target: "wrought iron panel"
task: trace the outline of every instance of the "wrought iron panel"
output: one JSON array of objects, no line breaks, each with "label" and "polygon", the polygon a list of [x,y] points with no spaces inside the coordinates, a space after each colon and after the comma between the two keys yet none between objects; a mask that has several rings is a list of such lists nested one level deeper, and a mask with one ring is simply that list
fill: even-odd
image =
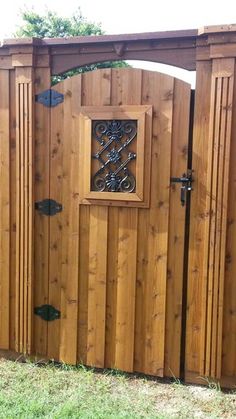
[{"label": "wrought iron panel", "polygon": [[92,171],[91,188],[93,191],[120,192],[135,192],[136,183],[135,168],[137,133],[137,120],[97,120],[92,122],[92,159],[98,163],[94,165],[92,164]]}]

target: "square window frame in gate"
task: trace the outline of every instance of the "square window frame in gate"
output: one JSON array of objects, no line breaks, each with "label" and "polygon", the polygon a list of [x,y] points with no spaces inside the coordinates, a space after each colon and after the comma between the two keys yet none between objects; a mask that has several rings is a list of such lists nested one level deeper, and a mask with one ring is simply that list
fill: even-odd
[{"label": "square window frame in gate", "polygon": [[[80,203],[87,204],[115,205],[122,206],[149,207],[150,185],[151,161],[152,125],[152,105],[125,105],[123,106],[82,106],[79,115],[79,146],[80,152],[79,171],[80,193]],[[91,185],[92,173],[92,143],[93,139],[92,130],[93,121],[115,121],[137,121],[137,127],[135,172],[136,184],[135,189],[132,193],[128,192],[123,192],[97,191],[93,190]]]}]

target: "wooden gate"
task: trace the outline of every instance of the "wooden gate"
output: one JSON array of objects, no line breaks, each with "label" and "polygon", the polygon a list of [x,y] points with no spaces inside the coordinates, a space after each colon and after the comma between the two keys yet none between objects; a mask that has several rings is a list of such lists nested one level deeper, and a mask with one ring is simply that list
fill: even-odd
[{"label": "wooden gate", "polygon": [[[225,386],[234,386],[236,381],[236,299],[236,247],[235,198],[236,194],[235,137],[236,116],[235,25],[223,25],[200,30],[60,39],[39,39],[5,40],[0,47],[0,323],[0,350],[13,351],[17,357],[22,353],[68,362],[169,376],[179,376],[181,368],[186,381],[204,383],[204,376],[218,381]],[[196,82],[192,156],[193,175],[194,179],[190,211],[186,218],[186,206],[181,206],[180,183],[173,182],[187,172],[190,101],[190,85],[169,76],[130,68],[97,71],[70,78],[50,89],[51,77],[80,66],[105,60],[126,59],[150,60],[197,71]],[[185,217],[189,223],[189,244],[185,228]]]},{"label": "wooden gate", "polygon": [[[162,74],[129,68],[100,70],[72,77],[56,85],[53,89],[59,93],[57,106],[46,108],[40,103],[36,103],[36,141],[35,156],[36,168],[35,197],[38,209],[35,214],[35,264],[34,299],[35,314],[33,320],[34,353],[60,361],[139,372],[161,376],[179,376],[180,368],[185,210],[180,201],[180,185],[170,184],[170,178],[180,176],[187,170],[190,93],[190,86],[184,82]],[[48,303],[60,312],[60,317],[52,321],[44,321],[39,314],[39,308]],[[42,201],[49,198],[62,205],[62,210],[51,216],[42,214]],[[116,174],[111,178],[105,162],[110,159],[110,167],[119,167],[125,154],[127,170]],[[123,127],[123,139],[117,140],[119,122]],[[105,143],[110,140],[111,145],[101,152]],[[104,127],[108,123],[106,134]]]}]

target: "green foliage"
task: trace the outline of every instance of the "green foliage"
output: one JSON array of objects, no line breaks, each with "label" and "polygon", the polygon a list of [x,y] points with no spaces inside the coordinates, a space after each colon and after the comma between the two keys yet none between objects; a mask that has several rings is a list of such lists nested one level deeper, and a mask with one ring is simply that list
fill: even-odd
[{"label": "green foliage", "polygon": [[16,32],[15,36],[20,37],[32,37],[45,38],[62,37],[100,35],[104,33],[101,28],[101,24],[97,24],[92,22],[88,22],[86,18],[83,17],[80,9],[70,17],[60,17],[57,13],[52,11],[48,11],[43,15],[38,14],[33,10],[25,10],[21,12],[21,16],[23,20],[23,24]]},{"label": "green foliage", "polygon": [[[25,9],[21,13],[21,15],[23,22],[14,35],[18,37],[54,38],[80,36],[100,35],[104,34],[100,23],[89,22],[85,17],[83,17],[80,9],[70,17],[61,17],[56,12],[50,11],[45,12],[45,14],[41,15],[32,10]],[[79,68],[68,72],[60,76],[53,77],[53,84],[54,84],[61,80],[82,72],[94,70],[100,68],[123,67],[128,67],[127,63],[123,61],[117,61],[115,62],[105,62],[88,65]]]}]

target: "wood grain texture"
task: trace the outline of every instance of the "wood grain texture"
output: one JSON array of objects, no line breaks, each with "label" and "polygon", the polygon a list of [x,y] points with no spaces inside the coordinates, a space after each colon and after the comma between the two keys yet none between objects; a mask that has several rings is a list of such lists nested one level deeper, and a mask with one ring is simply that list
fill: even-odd
[{"label": "wood grain texture", "polygon": [[[195,341],[197,355],[193,353],[193,343],[194,333],[188,330],[187,341],[188,350],[191,357],[195,356],[195,364],[186,368],[190,372],[198,372],[203,375],[221,379],[223,308],[223,301],[225,274],[226,236],[226,228],[228,193],[229,169],[232,120],[233,85],[234,73],[234,59],[214,60],[211,73],[211,84],[207,85],[211,101],[207,103],[209,111],[209,129],[207,147],[201,149],[199,141],[195,138],[193,153],[200,159],[205,158],[206,175],[205,180],[198,171],[201,166],[197,166],[197,176],[204,180],[205,192],[199,190],[201,201],[192,201],[192,211],[199,211],[202,201],[205,207],[201,218],[205,221],[199,240],[203,243],[198,269],[196,269],[196,260],[190,258],[193,254],[197,255],[192,243],[194,228],[197,219],[191,217],[190,251],[189,294],[191,305],[189,309],[188,326],[196,328],[196,321],[199,325],[198,332],[198,343]],[[193,274],[193,269],[198,272],[202,269],[202,275],[199,279],[200,283],[198,285],[200,293],[196,293],[196,279]],[[200,113],[196,117],[204,118],[207,116]],[[206,73],[202,76],[206,79]],[[203,95],[206,97],[206,90]],[[191,341],[191,346],[188,346]]]},{"label": "wood grain texture", "polygon": [[[170,192],[169,185],[171,169],[172,142],[186,163],[186,147],[174,143],[176,137],[179,133],[181,122],[180,115],[182,111],[188,112],[189,87],[176,82],[170,77],[139,70],[122,69],[101,71],[82,75],[78,95],[81,88],[82,108],[95,112],[97,107],[102,106],[151,105],[155,104],[153,123],[151,181],[143,186],[151,191],[151,208],[146,210],[135,208],[111,207],[92,202],[89,207],[80,203],[79,227],[78,276],[78,361],[89,365],[101,367],[105,366],[130,371],[136,370],[158,375],[164,375],[165,337],[166,330],[176,340],[180,352],[180,326],[175,337],[171,318],[166,326],[167,261],[168,247],[169,234],[169,208]],[[181,307],[180,293],[182,281],[181,258],[176,273],[177,291],[172,291],[170,306],[174,301],[179,311]],[[175,104],[176,116],[173,120],[173,98],[176,87],[176,97],[182,93],[182,102]],[[69,157],[63,172],[64,191],[68,184],[67,171],[70,166]],[[188,137],[188,117],[182,129],[183,141]],[[183,238],[184,232],[184,212],[181,212],[179,228]],[[143,268],[139,263],[139,255],[146,254],[147,266]],[[88,144],[81,140],[80,156],[82,160]],[[140,294],[138,275],[142,275],[144,287]],[[62,325],[65,308],[63,294],[61,294]],[[79,172],[82,179],[89,175],[85,165],[83,173]],[[66,112],[64,103],[63,118],[68,121],[70,117]],[[70,82],[63,82],[57,87],[66,92],[65,84]],[[171,364],[177,363],[176,370],[180,371],[177,355]],[[67,233],[62,239],[63,243],[62,248],[66,247]],[[175,251],[183,250],[183,239]],[[64,136],[63,140],[68,144],[70,135]],[[145,171],[151,167],[145,159]],[[63,231],[66,231],[66,218],[63,223]],[[69,268],[64,260],[64,272]],[[81,136],[82,140],[86,134],[86,127]],[[148,155],[151,148],[146,143]],[[176,125],[174,134],[172,134],[173,125]],[[65,293],[66,284],[61,285]],[[63,200],[69,199],[66,194]],[[171,234],[175,236],[175,229]]]},{"label": "wood grain texture", "polygon": [[[223,332],[222,365],[222,373],[225,377],[229,377],[231,382],[235,381],[236,371],[236,315],[235,317],[236,309],[236,302],[235,298],[236,288],[236,238],[235,207],[236,203],[235,199],[236,193],[236,166],[235,162],[236,150],[236,142],[231,140],[231,142],[229,178],[229,195],[228,206],[227,229],[226,255],[225,260],[226,265],[225,274],[223,314]],[[236,118],[236,85],[234,82],[234,91],[232,113],[233,111],[232,122],[232,138],[235,138],[236,132],[236,123],[235,125]],[[234,77],[236,76],[235,72]]]},{"label": "wood grain texture", "polygon": [[[78,265],[79,227],[79,180],[77,174],[78,169],[79,153],[78,131],[79,129],[77,113],[80,106],[81,88],[81,76],[76,77],[64,82],[64,94],[65,98],[64,109],[64,142],[65,148],[63,151],[63,191],[62,202],[64,203],[63,210],[63,214],[64,220],[63,224],[62,249],[62,275],[61,298],[61,306],[62,314],[60,332],[60,360],[71,364],[75,364],[77,359],[77,338],[78,316]],[[71,124],[66,123],[71,119]]]},{"label": "wood grain texture", "polygon": [[10,77],[10,135],[10,236],[10,281],[10,349],[13,350],[15,349],[15,315],[16,279],[16,97],[15,93],[16,89],[15,75],[15,71],[11,71],[9,75]]},{"label": "wood grain texture", "polygon": [[[49,190],[49,195],[50,199],[53,199],[65,207],[65,203],[63,202],[64,182],[64,156],[64,143],[65,139],[64,134],[64,107],[60,105],[50,109],[50,116],[51,120],[50,131],[50,158],[49,177],[50,181]],[[49,268],[48,291],[48,303],[60,311],[61,303],[62,275],[62,246],[65,215],[63,211],[49,218]],[[56,321],[48,323],[48,336],[47,353],[49,358],[54,359],[59,359],[60,347],[60,333],[61,321],[57,319]],[[57,91],[64,94],[64,84],[57,84]],[[65,173],[67,180],[68,181],[68,173]],[[60,316],[64,316],[62,312]],[[68,182],[67,187],[69,187]]]},{"label": "wood grain texture", "polygon": [[33,95],[32,82],[33,78],[31,69],[16,69],[16,154],[17,158],[16,163],[16,205],[17,209],[16,228],[16,312],[16,350],[25,353],[31,353],[32,347],[32,308],[33,276],[34,275],[33,266],[34,249],[33,242],[33,202],[34,198],[33,187],[33,157],[34,153],[33,148],[33,112],[32,105]]},{"label": "wood grain texture", "polygon": [[[108,273],[109,271],[107,294],[107,343],[110,342],[111,350],[107,344],[106,348],[108,355],[107,364],[118,369],[123,369],[127,371],[133,371],[134,367],[134,342],[135,332],[136,276],[137,254],[137,235],[138,211],[136,207],[130,208],[109,209],[109,223],[108,225],[111,243],[111,249],[108,242]],[[142,70],[135,70],[131,73],[127,70],[123,71],[115,70],[112,73],[111,104],[120,106],[129,105],[141,105]],[[146,151],[148,154],[148,147]]]},{"label": "wood grain texture", "polygon": [[[184,253],[185,231],[184,227],[186,212],[186,207],[180,206],[180,186],[176,184],[172,184],[170,190],[169,228],[168,239],[167,278],[166,325],[165,330],[165,376],[179,376],[180,372],[180,353],[182,326],[182,302],[183,286],[184,264]],[[190,85],[182,82],[181,80],[175,79],[174,86],[172,130],[171,151],[171,177],[178,177],[187,172],[188,146],[189,136],[190,94],[191,94]]]},{"label": "wood grain texture", "polygon": [[[34,183],[35,203],[49,197],[49,171],[50,149],[50,126],[51,120],[48,108],[39,103],[35,103],[35,155],[34,159],[35,165],[35,176]],[[49,217],[43,216],[39,211],[35,211],[34,226],[35,248],[35,254],[34,261],[35,265],[34,298],[33,303],[35,308],[48,303],[49,262]],[[47,343],[48,323],[35,314],[34,319],[33,335],[34,339],[34,352],[43,356],[47,356]],[[35,70],[35,93],[38,94],[50,87],[50,72],[49,68],[39,68]]]},{"label": "wood grain texture", "polygon": [[87,350],[87,364],[93,366],[104,367],[105,347],[105,319],[106,297],[106,279],[107,275],[106,271],[107,267],[107,220],[108,210],[106,207],[92,206],[90,210],[89,235],[89,264],[88,287],[88,327]]},{"label": "wood grain texture", "polygon": [[1,185],[0,190],[0,302],[0,345],[1,349],[9,349],[10,331],[10,319],[9,315],[10,311],[10,104],[10,78],[8,70],[0,70],[0,92],[1,90],[0,102],[0,181]]},{"label": "wood grain texture", "polygon": [[[39,340],[37,344],[47,348],[47,357],[73,364],[77,362],[97,367],[110,367],[132,372],[137,371],[160,376],[164,376],[164,368],[172,367],[179,375],[180,329],[181,317],[175,315],[181,311],[181,302],[183,243],[185,214],[181,207],[178,190],[171,199],[170,188],[170,176],[181,174],[172,172],[186,168],[186,141],[188,133],[189,97],[190,86],[161,74],[132,69],[106,69],[84,74],[59,83],[54,89],[64,94],[64,102],[50,111],[50,129],[49,148],[43,152],[48,153],[49,196],[63,205],[63,211],[50,218],[41,241],[50,244],[48,256],[44,259],[48,267],[48,294],[46,288],[46,280],[38,286],[39,294],[50,304],[61,311],[61,319],[48,323],[47,330],[41,329],[42,344]],[[126,119],[131,106],[141,110],[140,105],[148,109],[143,125],[144,153],[139,143],[135,149],[139,156],[137,169],[143,171],[145,175],[139,192],[149,205],[144,208],[135,203],[114,201],[101,192],[103,199],[84,204],[81,198],[85,182],[90,178],[90,172],[84,158],[86,152],[90,153],[90,129],[86,124],[86,109],[96,119],[101,117],[101,109],[123,109]],[[170,222],[170,207],[172,212],[178,204],[179,217],[178,228]],[[177,345],[176,355],[172,356],[165,348],[166,342]],[[168,285],[168,273],[170,269],[175,277],[175,287]],[[166,309],[172,310],[175,305],[176,311],[167,318]],[[179,258],[178,265],[174,257],[177,253]],[[171,244],[178,241],[173,251]],[[169,299],[167,307],[167,292],[169,292]],[[175,240],[178,232],[180,241]],[[153,106],[153,114],[149,111]],[[147,198],[150,194],[150,204]]]},{"label": "wood grain texture", "polygon": [[[89,213],[88,262],[88,280],[87,297],[88,301],[87,310],[87,348],[86,363],[93,366],[104,367],[105,351],[105,333],[106,299],[107,260],[107,229],[108,209],[103,206],[92,205]],[[111,70],[107,69],[99,72],[94,72],[93,77],[89,77],[89,74],[83,75],[82,106],[102,106],[110,104],[111,81]],[[80,276],[80,281],[83,281],[83,277]],[[83,173],[85,177],[87,172]]]},{"label": "wood grain texture", "polygon": [[170,158],[171,154],[171,141],[172,123],[174,79],[150,72],[143,72],[142,104],[153,103],[152,151],[151,192],[150,210],[139,210],[138,243],[138,258],[136,297],[136,324],[135,347],[135,370],[163,377],[164,369],[165,314],[166,308],[167,262],[169,211]]},{"label": "wood grain texture", "polygon": [[208,142],[210,111],[210,96],[211,74],[212,69],[211,62],[200,62],[197,66],[197,72],[194,123],[193,142],[193,160],[192,164],[194,169],[194,192],[191,197],[190,231],[189,246],[189,257],[187,301],[186,351],[186,357],[185,362],[186,374],[199,373],[203,374],[204,365],[205,359],[201,356],[205,343],[205,331],[206,290],[205,259],[204,255],[208,246],[205,236],[208,223],[209,213],[206,206],[207,194],[206,182],[208,169],[208,155],[209,151]]}]

